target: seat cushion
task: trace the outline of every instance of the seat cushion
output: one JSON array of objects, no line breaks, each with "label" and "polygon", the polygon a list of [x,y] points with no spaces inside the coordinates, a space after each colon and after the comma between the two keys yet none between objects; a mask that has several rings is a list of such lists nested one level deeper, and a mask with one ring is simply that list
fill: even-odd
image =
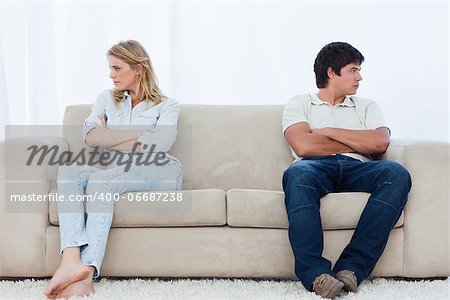
[{"label": "seat cushion", "polygon": [[[227,192],[227,225],[234,227],[258,227],[288,229],[288,220],[284,202],[284,193],[279,191],[249,190],[251,189],[232,189]],[[331,193],[321,199],[321,206],[320,211],[322,219],[323,230],[352,229],[356,228],[357,223],[370,195],[369,193],[355,192],[345,192],[341,193]],[[403,212],[395,226],[400,228],[403,224]]]},{"label": "seat cushion", "polygon": [[[175,193],[175,195],[180,201],[162,201],[162,197],[168,192],[162,192],[161,201],[150,200],[148,197],[144,198],[143,193],[125,193],[119,201],[115,202],[113,223],[111,227],[162,227],[191,226],[222,226],[226,224],[226,214],[225,191],[217,189],[204,189],[202,190],[176,191],[167,193]],[[49,213],[50,224],[59,225],[56,202],[50,202]],[[50,192],[55,192],[55,189]]]}]

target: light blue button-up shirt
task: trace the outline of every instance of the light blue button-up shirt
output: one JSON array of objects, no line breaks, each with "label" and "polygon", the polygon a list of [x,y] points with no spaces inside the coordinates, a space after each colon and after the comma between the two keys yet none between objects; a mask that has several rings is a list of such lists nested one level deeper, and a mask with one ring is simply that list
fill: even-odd
[{"label": "light blue button-up shirt", "polygon": [[138,139],[141,145],[142,152],[150,151],[152,145],[156,145],[155,151],[161,151],[166,152],[171,148],[175,141],[177,132],[177,123],[180,111],[179,105],[177,101],[171,98],[167,98],[156,106],[153,102],[146,101],[142,101],[133,108],[131,106],[131,97],[128,92],[124,92],[124,97],[118,106],[115,105],[112,94],[113,90],[104,90],[97,98],[92,108],[90,114],[85,121],[82,132],[83,141],[86,141],[86,136],[91,130],[100,126],[101,122],[99,116],[104,115],[107,120],[107,128],[119,130],[146,130]]}]

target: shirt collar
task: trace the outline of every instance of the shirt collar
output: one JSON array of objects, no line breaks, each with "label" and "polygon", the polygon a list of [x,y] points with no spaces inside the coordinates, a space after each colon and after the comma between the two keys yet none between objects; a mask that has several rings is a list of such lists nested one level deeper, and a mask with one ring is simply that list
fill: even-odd
[{"label": "shirt collar", "polygon": [[124,91],[123,96],[123,101],[129,99],[130,97],[130,95],[128,91]]},{"label": "shirt collar", "polygon": [[311,98],[311,103],[317,105],[323,105],[328,103],[326,102],[325,102],[320,99],[317,94],[313,94]]},{"label": "shirt collar", "polygon": [[355,104],[352,98],[347,96],[346,96],[344,100],[340,105],[341,106],[351,107],[355,107]]},{"label": "shirt collar", "polygon": [[[120,105],[122,105],[129,109],[131,106],[131,96],[129,92],[125,90],[123,94],[123,96],[122,101]],[[134,108],[143,106],[143,110],[156,106],[155,105],[153,101],[144,101],[146,100],[142,101],[135,106],[136,107]],[[144,103],[145,103],[145,105],[141,104]]]},{"label": "shirt collar", "polygon": [[[313,94],[311,98],[311,103],[315,105],[331,105],[327,102],[323,101],[319,98],[317,94]],[[343,102],[339,104],[336,105],[338,106],[353,107],[355,106],[354,102],[351,98],[351,97],[346,96]]]}]

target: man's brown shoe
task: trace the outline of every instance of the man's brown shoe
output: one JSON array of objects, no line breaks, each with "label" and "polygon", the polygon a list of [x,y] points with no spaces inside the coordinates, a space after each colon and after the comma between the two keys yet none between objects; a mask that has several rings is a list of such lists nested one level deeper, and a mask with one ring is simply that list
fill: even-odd
[{"label": "man's brown shoe", "polygon": [[346,291],[353,292],[355,293],[357,290],[357,279],[355,273],[351,271],[347,270],[342,270],[337,273],[336,276],[337,279],[344,283],[344,288],[342,288]]},{"label": "man's brown shoe", "polygon": [[328,274],[323,274],[315,278],[313,285],[313,291],[318,295],[324,298],[334,299],[341,291],[344,285],[344,283],[338,280],[332,276]]}]

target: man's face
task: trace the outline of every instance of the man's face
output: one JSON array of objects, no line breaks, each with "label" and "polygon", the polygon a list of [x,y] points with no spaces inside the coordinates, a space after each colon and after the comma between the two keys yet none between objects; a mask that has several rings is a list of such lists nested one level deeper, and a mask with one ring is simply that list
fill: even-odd
[{"label": "man's face", "polygon": [[332,77],[334,87],[345,95],[355,95],[359,86],[359,82],[363,79],[360,74],[361,67],[357,64],[352,63],[347,65],[342,68],[340,76],[334,74],[333,79]]}]

